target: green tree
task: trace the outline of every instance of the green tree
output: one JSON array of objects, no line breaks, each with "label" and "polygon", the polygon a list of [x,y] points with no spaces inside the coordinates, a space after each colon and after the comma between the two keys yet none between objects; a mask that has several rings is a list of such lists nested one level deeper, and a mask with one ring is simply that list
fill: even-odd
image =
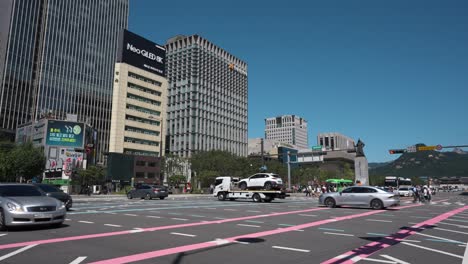
[{"label": "green tree", "polygon": [[181,183],[182,184],[186,183],[187,180],[185,176],[183,175],[173,175],[168,177],[168,183],[172,186],[174,186],[179,187]]},{"label": "green tree", "polygon": [[28,143],[19,144],[14,147],[7,155],[8,155],[7,161],[9,161],[11,166],[10,169],[15,172],[15,176],[17,179],[21,179],[25,181],[32,179],[35,176],[39,175],[44,171],[46,159],[44,154],[41,148],[35,148],[31,142],[26,142]]},{"label": "green tree", "polygon": [[90,166],[86,169],[79,169],[76,174],[77,175],[74,175],[72,180],[72,184],[77,185],[85,186],[86,185],[101,185],[104,183],[106,176],[106,172],[104,168],[97,166]]},{"label": "green tree", "polygon": [[354,180],[355,176],[355,172],[351,169],[351,167],[349,163],[345,162],[343,166],[343,177],[341,178],[345,179]]}]

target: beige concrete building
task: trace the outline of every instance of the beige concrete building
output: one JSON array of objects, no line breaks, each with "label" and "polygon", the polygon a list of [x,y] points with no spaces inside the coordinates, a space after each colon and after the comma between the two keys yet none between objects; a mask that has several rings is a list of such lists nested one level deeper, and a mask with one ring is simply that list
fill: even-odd
[{"label": "beige concrete building", "polygon": [[130,65],[126,63],[116,63],[114,74],[114,84],[112,104],[112,114],[110,138],[109,152],[121,153],[142,156],[148,156],[159,157],[164,155],[165,143],[165,129],[163,125],[166,119],[167,95],[168,83],[165,77],[152,73]]}]

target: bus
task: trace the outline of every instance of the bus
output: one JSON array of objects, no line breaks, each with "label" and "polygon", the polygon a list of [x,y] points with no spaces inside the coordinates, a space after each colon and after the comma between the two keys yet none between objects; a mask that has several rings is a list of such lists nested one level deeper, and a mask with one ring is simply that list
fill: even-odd
[{"label": "bus", "polygon": [[385,187],[392,187],[397,188],[400,186],[406,186],[408,187],[412,185],[411,180],[410,178],[399,177],[393,176],[386,176],[385,179]]},{"label": "bus", "polygon": [[329,185],[334,185],[336,188],[336,192],[340,192],[341,191],[345,188],[353,185],[353,181],[352,180],[340,179],[329,179],[325,182]]}]

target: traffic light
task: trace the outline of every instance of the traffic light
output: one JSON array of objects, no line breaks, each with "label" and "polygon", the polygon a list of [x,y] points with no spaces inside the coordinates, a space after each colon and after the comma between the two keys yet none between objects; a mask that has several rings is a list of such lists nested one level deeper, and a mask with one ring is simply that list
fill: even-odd
[{"label": "traffic light", "polygon": [[389,149],[389,154],[402,154],[406,152],[406,150],[404,149],[391,149],[390,151]]}]

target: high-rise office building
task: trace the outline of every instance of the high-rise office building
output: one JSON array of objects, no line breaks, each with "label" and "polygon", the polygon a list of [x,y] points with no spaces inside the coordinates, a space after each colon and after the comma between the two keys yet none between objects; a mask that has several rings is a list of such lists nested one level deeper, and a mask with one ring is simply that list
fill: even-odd
[{"label": "high-rise office building", "polygon": [[102,154],[108,150],[111,115],[112,92],[115,63],[119,32],[128,25],[128,0],[63,1],[59,0],[1,0],[0,5],[0,126],[3,136],[14,135],[15,128],[20,124],[36,120],[44,116],[51,118],[64,119],[67,113],[77,115],[78,121],[86,122],[98,131],[97,158],[102,159]]},{"label": "high-rise office building", "polygon": [[284,115],[282,116],[269,118],[265,119],[265,139],[272,140],[293,145],[302,148],[308,148],[308,137],[307,122],[306,120],[295,115]]},{"label": "high-rise office building", "polygon": [[167,55],[167,75],[169,83],[168,96],[168,111],[166,151],[173,154],[184,157],[189,157],[196,151],[224,150],[240,156],[247,156],[248,141],[247,132],[247,98],[248,94],[247,75],[247,64],[209,41],[197,35],[190,36],[178,36],[168,40],[166,45]]},{"label": "high-rise office building", "polygon": [[165,48],[126,30],[123,30],[115,69],[110,139],[109,152],[143,156],[159,157],[163,155],[164,149],[165,132],[163,124],[166,119],[167,91],[168,84],[164,74]]},{"label": "high-rise office building", "polygon": [[317,144],[320,145],[328,150],[342,150],[353,149],[355,143],[353,139],[349,137],[336,132],[332,132],[330,133],[322,133],[318,134],[317,139]]}]

